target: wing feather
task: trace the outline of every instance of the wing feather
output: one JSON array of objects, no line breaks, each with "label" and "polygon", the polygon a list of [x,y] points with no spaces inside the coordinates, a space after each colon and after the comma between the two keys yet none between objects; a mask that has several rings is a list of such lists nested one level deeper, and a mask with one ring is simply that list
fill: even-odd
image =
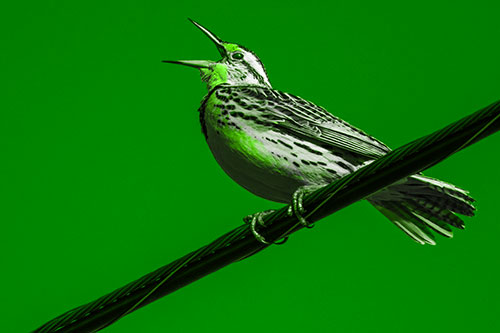
[{"label": "wing feather", "polygon": [[310,141],[327,147],[344,149],[358,155],[372,159],[381,157],[391,150],[380,141],[333,115],[321,107],[299,97],[264,87],[246,86],[236,87],[232,86],[232,90],[239,88],[238,94],[241,99],[254,104],[262,104],[262,100],[267,101],[266,106],[259,109],[263,114],[262,118],[276,128],[297,137],[301,140]]}]

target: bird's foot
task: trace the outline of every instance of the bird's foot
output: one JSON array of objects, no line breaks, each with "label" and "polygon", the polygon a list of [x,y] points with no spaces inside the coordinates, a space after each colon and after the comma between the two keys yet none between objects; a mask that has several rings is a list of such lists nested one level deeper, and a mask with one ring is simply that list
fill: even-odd
[{"label": "bird's foot", "polygon": [[300,187],[294,192],[292,197],[292,201],[288,209],[288,215],[290,216],[295,215],[299,221],[304,227],[308,228],[312,228],[314,225],[307,222],[303,215],[305,212],[303,205],[303,199],[306,194],[313,192],[318,189],[324,186],[320,185],[306,185]]},{"label": "bird's foot", "polygon": [[275,212],[275,210],[267,210],[261,212],[255,213],[247,216],[243,219],[246,224],[250,224],[250,228],[252,232],[252,233],[258,241],[264,244],[283,244],[287,239],[288,238],[284,238],[282,241],[276,242],[270,242],[265,239],[256,229],[258,223],[261,226],[265,226],[265,223],[263,219],[266,216]]}]

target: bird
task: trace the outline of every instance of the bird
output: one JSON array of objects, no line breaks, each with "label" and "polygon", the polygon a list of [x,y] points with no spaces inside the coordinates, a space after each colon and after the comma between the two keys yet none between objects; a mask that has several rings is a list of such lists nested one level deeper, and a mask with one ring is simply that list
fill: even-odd
[{"label": "bird", "polygon": [[[226,174],[245,189],[258,196],[276,202],[290,204],[288,212],[296,215],[299,222],[305,226],[311,226],[303,216],[305,212],[302,201],[305,195],[345,176],[387,154],[391,149],[382,142],[334,115],[323,108],[303,98],[273,88],[263,63],[253,51],[239,44],[224,41],[202,25],[190,19],[192,23],[214,43],[222,58],[218,61],[200,60],[163,60],[163,62],[193,67],[200,71],[201,80],[206,83],[208,92],[201,102],[199,117],[203,134],[213,155]],[[464,223],[458,215],[473,216],[475,211],[474,200],[466,191],[452,184],[417,173],[403,179],[365,198],[371,204],[417,243],[436,245],[435,233],[451,238],[453,234],[452,227],[464,229]],[[250,215],[244,220],[251,224],[253,233],[260,242],[267,244],[271,243],[256,231],[256,223],[263,224],[263,217],[274,210],[269,210]]]}]

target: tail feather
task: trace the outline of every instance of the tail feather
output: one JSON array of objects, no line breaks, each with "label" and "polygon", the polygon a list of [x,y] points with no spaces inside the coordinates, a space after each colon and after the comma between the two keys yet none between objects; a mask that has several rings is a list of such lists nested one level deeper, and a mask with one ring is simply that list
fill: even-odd
[{"label": "tail feather", "polygon": [[375,206],[378,210],[409,236],[417,242],[421,244],[427,244],[436,245],[435,240],[431,230],[427,226],[424,221],[414,215],[402,204],[395,202],[385,202],[384,206],[376,205]]},{"label": "tail feather", "polygon": [[[418,214],[428,219],[439,221],[444,224],[450,225],[460,229],[464,229],[465,225],[463,221],[457,216],[453,214],[451,210],[441,208],[438,212],[436,209],[429,209],[426,205],[421,203],[421,201],[411,201],[410,203],[414,211]],[[434,206],[435,208],[439,208],[439,206]]]},{"label": "tail feather", "polygon": [[451,228],[448,224],[433,217],[428,215],[424,216],[426,214],[419,214],[415,212],[412,212],[413,214],[414,215],[424,222],[435,231],[440,234],[446,237],[451,238],[453,237],[453,233]]},{"label": "tail feather", "polygon": [[418,174],[408,177],[408,184],[413,184],[420,185],[425,184],[429,188],[460,200],[463,202],[470,203],[475,202],[475,199],[474,199],[468,195],[468,191],[459,188],[452,184],[436,179]]},{"label": "tail feather", "polygon": [[445,196],[435,197],[431,195],[426,196],[414,196],[413,199],[416,203],[430,211],[438,213],[442,211],[444,207],[445,208],[450,211],[456,213],[467,216],[474,216],[475,208],[474,206],[467,202],[461,202],[450,196]]},{"label": "tail feather", "polygon": [[432,231],[447,237],[453,237],[451,226],[461,229],[465,227],[464,223],[455,213],[470,216],[474,215],[475,207],[471,204],[475,201],[466,191],[448,183],[421,175],[415,175],[408,178],[406,182],[394,185],[368,199],[373,205],[403,231],[420,244],[436,244]]}]

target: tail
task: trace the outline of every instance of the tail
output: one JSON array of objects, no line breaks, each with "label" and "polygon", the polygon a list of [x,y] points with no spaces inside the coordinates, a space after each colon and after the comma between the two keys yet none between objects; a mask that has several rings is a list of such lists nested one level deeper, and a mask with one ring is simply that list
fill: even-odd
[{"label": "tail", "polygon": [[407,178],[405,182],[392,185],[368,199],[373,205],[397,226],[418,243],[436,245],[432,231],[450,238],[453,236],[451,226],[461,229],[465,227],[464,223],[455,213],[473,217],[475,208],[472,204],[475,200],[469,196],[468,192],[448,183],[421,175],[414,175]]}]

